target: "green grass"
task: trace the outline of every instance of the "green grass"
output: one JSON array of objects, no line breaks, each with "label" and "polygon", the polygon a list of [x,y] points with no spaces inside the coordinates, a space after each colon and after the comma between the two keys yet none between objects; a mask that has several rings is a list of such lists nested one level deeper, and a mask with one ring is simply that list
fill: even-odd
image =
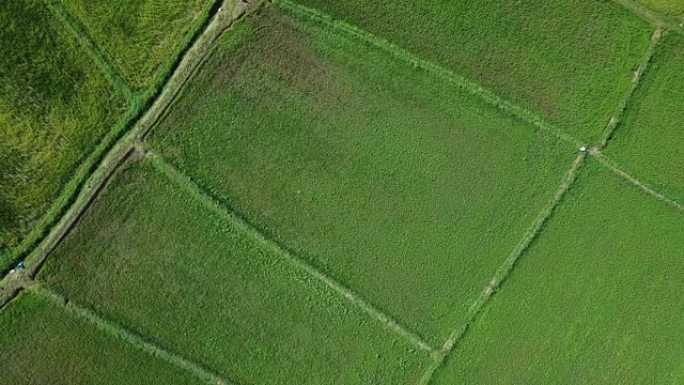
[{"label": "green grass", "polygon": [[680,17],[684,17],[684,1],[680,0],[640,0],[638,1],[646,6],[669,15]]},{"label": "green grass", "polygon": [[623,123],[617,129],[612,140],[604,152],[635,176],[680,202],[684,202],[684,138],[682,124],[684,117],[684,88],[677,86],[684,83],[684,38],[677,34],[672,33],[667,36],[654,57],[651,65],[630,103]]},{"label": "green grass", "polygon": [[171,351],[179,353],[240,384],[413,384],[429,359],[424,352],[415,351],[412,346],[349,303],[341,296],[271,251],[257,245],[252,238],[222,216],[204,206],[145,160],[120,172],[77,227],[52,255],[39,277],[72,300],[90,307]]},{"label": "green grass", "polygon": [[16,385],[63,385],[86,384],[92,385],[125,384],[139,384],[198,385],[202,383],[186,372],[132,346],[117,337],[104,332],[76,317],[53,302],[36,294],[21,294],[0,311],[0,383]]},{"label": "green grass", "polygon": [[115,7],[110,1],[100,0],[64,0],[64,6],[83,23],[96,42],[111,58],[122,74],[134,89],[141,89],[148,85],[159,71],[175,54],[179,48],[179,44],[190,31],[194,25],[208,9],[211,0],[167,0],[163,1],[147,0],[127,0],[117,2]]},{"label": "green grass", "polygon": [[397,2],[368,0],[354,1],[300,0],[296,2],[316,7],[329,14],[342,19],[421,56],[461,73],[540,114],[566,131],[582,140],[596,142],[627,87],[633,71],[647,48],[652,29],[648,24],[611,1],[559,0],[510,1],[490,0],[469,1],[427,0]]},{"label": "green grass", "polygon": [[52,17],[41,2],[29,0],[8,0],[0,3],[0,39],[3,49],[0,59],[0,170],[0,249],[16,246],[31,228],[37,223],[57,197],[75,169],[123,114],[125,103],[121,95],[113,90],[94,64],[80,50],[79,44],[59,22]]},{"label": "green grass", "polygon": [[150,144],[221,201],[231,206],[272,238],[351,287],[437,345],[464,319],[466,310],[534,220],[535,215],[552,196],[573,157],[574,150],[446,83],[368,46],[294,17],[274,7],[244,22],[222,40],[219,50],[212,56],[161,125],[151,133]]},{"label": "green grass", "polygon": [[488,305],[480,318],[456,347],[444,369],[437,372],[433,385],[480,384],[654,384],[678,384],[684,382],[684,340],[678,338],[684,331],[681,316],[684,312],[684,303],[680,294],[683,289],[684,262],[682,258],[684,217],[667,205],[646,196],[643,192],[589,159],[579,178],[537,240],[522,258],[510,277]]}]

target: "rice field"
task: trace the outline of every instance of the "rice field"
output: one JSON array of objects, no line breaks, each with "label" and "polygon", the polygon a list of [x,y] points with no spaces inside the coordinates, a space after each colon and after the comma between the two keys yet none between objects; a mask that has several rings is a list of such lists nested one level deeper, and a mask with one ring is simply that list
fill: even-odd
[{"label": "rice field", "polygon": [[646,6],[669,15],[677,17],[684,17],[684,1],[680,0],[639,0],[639,2]]},{"label": "rice field", "polygon": [[41,384],[62,385],[85,384],[101,385],[120,384],[145,384],[160,383],[172,385],[198,385],[206,383],[151,354],[140,351],[112,333],[100,329],[44,295],[33,293],[22,293],[0,311],[0,381],[4,384]]},{"label": "rice field", "polygon": [[296,381],[301,384],[335,383],[340,384],[398,383],[408,378],[417,379],[429,360],[428,355],[403,340],[351,304],[341,295],[313,278],[273,250],[260,244],[221,210],[186,189],[186,183],[165,171],[162,161],[148,158],[121,171],[79,226],[58,248],[39,277],[50,287],[75,302],[91,308],[167,349],[189,358],[230,381],[240,384],[281,384]]},{"label": "rice field", "polygon": [[684,84],[684,38],[678,34],[669,34],[665,39],[653,58],[651,65],[629,105],[624,121],[616,131],[605,152],[619,164],[636,176],[679,202],[684,204],[684,137],[681,123],[684,118],[684,87],[678,85]]},{"label": "rice field", "polygon": [[149,144],[206,190],[286,248],[347,285],[357,288],[362,294],[435,344],[444,339],[458,321],[464,319],[468,308],[556,190],[562,176],[574,157],[574,149],[552,136],[523,123],[450,84],[354,40],[275,6],[247,21],[227,37],[158,127],[150,133]]},{"label": "rice field", "polygon": [[185,0],[108,3],[101,1],[6,0],[0,6],[0,180],[0,385],[141,384],[271,385],[684,384],[682,367],[684,211],[684,133],[681,129],[684,75],[684,40],[677,1],[627,0],[404,2],[299,0]]},{"label": "rice field", "polygon": [[79,20],[98,45],[112,61],[133,89],[141,89],[149,85],[160,72],[161,68],[170,65],[169,61],[183,45],[178,43],[186,39],[196,23],[201,22],[211,4],[211,0],[176,0],[154,1],[150,0],[118,1],[114,7],[110,1],[96,0],[67,0],[62,3],[66,10]]},{"label": "rice field", "polygon": [[116,123],[125,110],[126,104],[122,94],[111,86],[89,58],[82,52],[78,42],[50,13],[41,1],[27,0],[7,0],[0,3],[0,39],[3,43],[3,53],[0,57],[0,199],[0,251],[16,246],[37,224],[72,176],[79,164]]},{"label": "rice field", "polygon": [[462,1],[430,0],[391,2],[370,0],[354,1],[304,0],[297,2],[318,9],[335,18],[344,20],[390,43],[405,48],[423,58],[465,75],[528,108],[586,143],[596,142],[628,85],[633,72],[646,49],[653,28],[612,1],[557,0],[506,1],[496,0]]},{"label": "rice field", "polygon": [[436,371],[433,384],[599,384],[643,383],[654,384],[675,384],[684,381],[680,358],[684,353],[684,342],[674,337],[684,332],[681,316],[684,306],[681,296],[684,261],[680,256],[684,246],[684,217],[659,201],[646,199],[640,190],[591,160],[580,173],[575,187],[570,190],[538,239],[522,257],[518,265],[441,370]]}]

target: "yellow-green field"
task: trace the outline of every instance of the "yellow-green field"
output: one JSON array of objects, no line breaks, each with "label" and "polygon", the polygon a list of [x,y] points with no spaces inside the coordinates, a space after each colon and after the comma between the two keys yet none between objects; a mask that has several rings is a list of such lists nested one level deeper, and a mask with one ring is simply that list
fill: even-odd
[{"label": "yellow-green field", "polygon": [[59,21],[53,18],[46,6],[38,0],[8,0],[0,3],[0,40],[4,49],[0,59],[0,230],[0,255],[4,249],[16,246],[37,224],[72,176],[74,171],[103,136],[114,126],[126,107],[123,95],[111,86],[89,57],[83,53],[79,43]]},{"label": "yellow-green field", "polygon": [[211,4],[210,0],[170,0],[160,1],[142,0],[117,2],[115,7],[110,1],[96,0],[65,0],[62,5],[79,21],[112,61],[133,89],[140,89],[148,85],[173,56],[175,52],[183,45],[178,43],[184,39]]}]

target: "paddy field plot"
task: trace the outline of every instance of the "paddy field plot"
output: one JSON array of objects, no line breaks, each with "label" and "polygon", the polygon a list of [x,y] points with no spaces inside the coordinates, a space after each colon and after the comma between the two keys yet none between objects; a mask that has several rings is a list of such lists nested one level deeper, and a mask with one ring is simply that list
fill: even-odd
[{"label": "paddy field plot", "polygon": [[194,361],[236,384],[414,384],[429,360],[428,353],[417,349],[334,291],[272,250],[259,244],[218,208],[189,191],[182,179],[176,179],[155,157],[121,171],[77,227],[52,255],[39,278],[71,300],[90,308],[168,350]]},{"label": "paddy field plot", "polygon": [[432,385],[480,384],[676,384],[684,382],[682,367],[684,340],[676,337],[684,333],[681,317],[684,313],[683,284],[684,216],[662,202],[649,198],[640,190],[589,159],[587,164],[537,240],[523,256],[509,278],[485,309],[482,315],[459,344],[442,370],[437,371]]},{"label": "paddy field plot", "polygon": [[639,2],[648,7],[652,9],[663,13],[671,16],[680,17],[684,18],[684,1],[680,0],[639,0]]},{"label": "paddy field plot", "polygon": [[0,58],[0,150],[0,255],[4,249],[15,246],[34,227],[71,177],[76,167],[114,125],[125,109],[125,101],[119,92],[113,89],[91,60],[81,50],[81,46],[58,20],[54,19],[41,1],[25,0],[9,0],[0,2],[0,40],[2,47]]},{"label": "paddy field plot", "polygon": [[117,1],[115,7],[111,1],[97,0],[64,0],[61,5],[79,20],[98,45],[112,60],[123,76],[134,89],[140,89],[150,84],[163,67],[177,55],[177,51],[183,46],[182,42],[188,39],[188,34],[209,10],[212,0],[167,0],[163,1],[143,0],[129,0]]},{"label": "paddy field plot", "polygon": [[198,385],[205,384],[191,375],[125,342],[117,336],[108,333],[90,324],[44,296],[32,293],[22,293],[5,307],[0,313],[0,384],[41,384],[62,385],[85,384],[100,385],[127,384],[134,385],[157,384],[180,385]]},{"label": "paddy field plot", "polygon": [[605,152],[609,156],[617,163],[635,176],[680,202],[684,203],[684,113],[684,37],[672,32],[666,37],[656,53],[649,68],[630,102],[623,122],[616,130]]},{"label": "paddy field plot", "polygon": [[353,24],[419,56],[460,73],[531,109],[582,141],[596,142],[614,109],[628,87],[631,77],[647,47],[654,28],[612,1],[556,0],[506,1],[496,0],[459,1],[444,0],[390,1],[364,0],[360,1],[300,0],[305,4]]},{"label": "paddy field plot", "polygon": [[457,87],[372,47],[274,6],[244,21],[225,38],[160,126],[150,133],[149,144],[211,194],[236,211],[274,240],[361,294],[436,345],[464,318],[467,309],[533,222],[537,213],[551,198],[574,156],[574,149],[483,102]]}]

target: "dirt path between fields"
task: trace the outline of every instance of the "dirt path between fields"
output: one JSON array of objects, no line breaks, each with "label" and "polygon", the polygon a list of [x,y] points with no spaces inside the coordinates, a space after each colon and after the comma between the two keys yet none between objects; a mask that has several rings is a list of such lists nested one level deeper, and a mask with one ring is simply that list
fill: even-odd
[{"label": "dirt path between fields", "polygon": [[606,147],[614,134],[627,110],[630,101],[638,87],[640,82],[648,68],[658,46],[662,39],[664,32],[662,28],[658,27],[653,33],[651,37],[649,46],[646,52],[639,62],[637,69],[633,72],[630,84],[626,91],[610,118],[605,128],[600,143],[595,147],[599,152]]},{"label": "dirt path between fields", "polygon": [[594,154],[590,154],[600,163],[611,171],[625,179],[634,185],[655,198],[662,201],[682,213],[684,213],[684,206],[676,201],[658,192],[643,182],[634,177],[630,174],[623,170],[601,153]]}]

